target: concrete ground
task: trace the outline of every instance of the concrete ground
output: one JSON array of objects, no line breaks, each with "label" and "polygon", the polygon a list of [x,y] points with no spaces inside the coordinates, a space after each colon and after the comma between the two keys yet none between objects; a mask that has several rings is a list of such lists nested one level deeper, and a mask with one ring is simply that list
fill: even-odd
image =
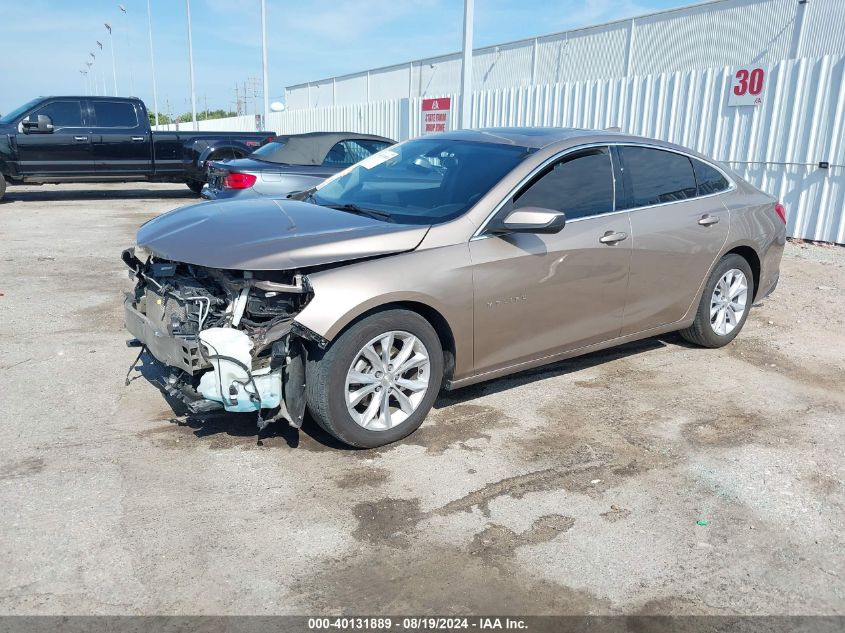
[{"label": "concrete ground", "polygon": [[253,416],[224,415],[181,426],[159,392],[143,379],[122,384],[136,351],[126,348],[120,299],[129,279],[119,258],[141,221],[196,199],[178,184],[12,188],[0,215],[0,614],[183,614],[450,613],[845,614],[845,458],[845,248],[789,245],[779,288],[751,317],[737,341],[722,350],[695,349],[672,334],[444,395],[422,428],[402,443],[369,452],[339,448],[309,422],[300,434],[278,423],[258,446]]}]

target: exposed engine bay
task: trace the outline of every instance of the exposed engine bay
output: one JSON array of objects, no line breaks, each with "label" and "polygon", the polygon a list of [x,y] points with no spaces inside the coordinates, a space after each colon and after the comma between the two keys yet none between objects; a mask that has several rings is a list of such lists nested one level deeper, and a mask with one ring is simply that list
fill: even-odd
[{"label": "exposed engine bay", "polygon": [[301,426],[305,408],[304,385],[305,381],[303,332],[297,330],[293,320],[310,299],[311,293],[304,275],[295,271],[245,271],[217,269],[149,257],[144,262],[135,255],[135,249],[127,249],[122,256],[136,282],[134,289],[127,294],[125,305],[126,326],[136,338],[135,344],[147,349],[155,359],[169,368],[169,374],[159,386],[169,395],[180,400],[194,413],[222,409],[232,412],[257,412],[259,428],[277,419],[285,419],[295,427]]}]

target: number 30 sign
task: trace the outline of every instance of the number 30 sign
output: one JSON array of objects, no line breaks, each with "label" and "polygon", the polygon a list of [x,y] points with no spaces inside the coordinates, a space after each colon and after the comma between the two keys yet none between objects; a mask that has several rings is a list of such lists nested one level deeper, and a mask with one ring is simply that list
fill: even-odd
[{"label": "number 30 sign", "polygon": [[766,73],[763,68],[757,67],[755,68],[738,68],[734,74],[729,95],[728,106],[750,106],[762,105],[764,97]]}]

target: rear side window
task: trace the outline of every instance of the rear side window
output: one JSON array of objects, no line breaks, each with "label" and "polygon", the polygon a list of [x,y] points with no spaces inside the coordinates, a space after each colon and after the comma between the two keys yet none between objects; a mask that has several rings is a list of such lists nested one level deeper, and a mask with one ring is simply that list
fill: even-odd
[{"label": "rear side window", "polygon": [[620,148],[631,191],[632,207],[639,207],[688,199],[697,196],[696,180],[690,160],[682,154],[644,147],[626,146]]},{"label": "rear side window", "polygon": [[339,142],[332,147],[327,154],[322,165],[352,165],[389,146],[389,144],[385,142],[367,139],[349,139]]},{"label": "rear side window", "polygon": [[571,153],[543,172],[521,192],[515,196],[513,208],[535,206],[564,212],[568,220],[612,212],[614,208],[614,194],[612,165],[608,148],[602,147]]},{"label": "rear side window", "polygon": [[93,105],[97,127],[116,128],[134,128],[138,126],[138,120],[135,108],[133,104],[125,102],[94,101]]},{"label": "rear side window", "polygon": [[80,101],[56,101],[46,105],[34,112],[31,117],[36,120],[38,115],[46,115],[50,117],[52,121],[54,129],[65,127],[83,127]]},{"label": "rear side window", "polygon": [[696,159],[691,159],[698,188],[698,195],[706,195],[720,192],[728,189],[729,183],[723,174],[713,167]]}]

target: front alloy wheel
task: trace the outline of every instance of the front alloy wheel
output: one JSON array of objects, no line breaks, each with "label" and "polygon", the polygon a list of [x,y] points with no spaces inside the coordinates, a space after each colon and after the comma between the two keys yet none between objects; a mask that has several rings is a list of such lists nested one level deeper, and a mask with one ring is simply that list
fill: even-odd
[{"label": "front alloy wheel", "polygon": [[388,430],[406,421],[417,409],[427,393],[431,372],[429,353],[422,341],[412,334],[402,331],[391,331],[370,340],[358,353],[347,371],[345,391],[348,411],[353,420],[363,428],[375,431]]},{"label": "front alloy wheel", "polygon": [[306,393],[309,411],[316,422],[331,435],[351,446],[371,448],[400,440],[418,428],[434,403],[443,380],[443,351],[439,336],[430,323],[418,313],[403,309],[388,309],[363,318],[344,331],[324,350],[314,347],[309,349],[306,367]]}]

